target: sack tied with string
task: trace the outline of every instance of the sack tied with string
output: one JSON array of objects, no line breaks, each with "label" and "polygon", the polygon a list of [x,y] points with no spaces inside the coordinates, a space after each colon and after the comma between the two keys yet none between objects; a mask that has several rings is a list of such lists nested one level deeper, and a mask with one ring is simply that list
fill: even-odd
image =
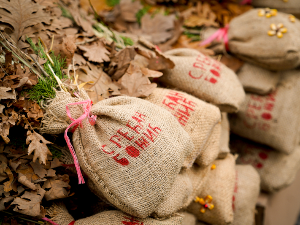
[{"label": "sack tied with string", "polygon": [[240,104],[243,102],[245,95],[243,88],[234,72],[223,64],[193,49],[182,48],[180,49],[175,49],[165,52],[165,55],[169,57],[175,64],[174,69],[163,70],[163,76],[159,78],[162,83],[182,90],[203,100],[213,104],[219,107],[221,111],[232,112],[238,111]]},{"label": "sack tied with string", "polygon": [[131,216],[124,213],[120,211],[115,210],[105,211],[86,218],[80,219],[75,221],[73,217],[69,213],[65,205],[61,202],[54,202],[51,206],[46,213],[50,218],[51,221],[59,225],[74,225],[72,224],[79,225],[122,225],[126,224],[145,225],[182,225],[182,220],[183,220],[182,216],[178,215],[169,218],[164,220],[158,220],[151,218],[146,218],[142,219]]},{"label": "sack tied with string", "polygon": [[248,140],[239,138],[234,138],[231,142],[231,149],[235,152],[239,154],[239,156],[236,163],[245,165],[250,164],[256,169],[260,176],[261,182],[261,189],[270,192],[278,191],[288,186],[293,182],[300,167],[300,146],[296,147],[295,151],[289,155],[282,153],[278,152],[271,148],[257,143],[252,142]]},{"label": "sack tied with string", "polygon": [[[103,100],[92,106],[90,100],[82,101],[89,98],[82,91],[81,98],[72,97],[67,93],[58,93],[56,97],[46,109],[46,114],[43,119],[41,131],[45,133],[54,134],[65,132],[65,137],[70,148],[72,147],[67,135],[68,128],[72,127],[74,151],[72,151],[78,174],[81,179],[78,162],[89,179],[88,185],[92,187],[96,195],[105,199],[119,209],[131,215],[143,218],[149,216],[166,197],[182,167],[187,167],[190,163],[190,155],[194,150],[194,145],[189,137],[171,113],[166,110],[147,101],[132,97],[117,97]],[[65,111],[67,106],[69,110]],[[85,116],[89,118],[84,120]]]},{"label": "sack tied with string", "polygon": [[244,64],[237,73],[238,77],[244,88],[246,92],[249,92],[261,95],[265,95],[270,93],[275,90],[278,83],[280,79],[280,72],[276,72],[268,70],[265,69],[254,65],[249,63],[244,63]]},{"label": "sack tied with string", "polygon": [[264,96],[253,94],[247,94],[246,99],[240,110],[237,114],[231,114],[229,118],[230,122],[231,131],[238,135],[257,142],[270,146],[279,151],[287,154],[291,154],[295,150],[299,143],[300,134],[299,136],[300,112],[300,105],[298,101],[300,94],[300,70],[293,70],[291,71],[285,71],[279,84],[274,92]]},{"label": "sack tied with string", "polygon": [[[213,42],[213,48],[220,52],[222,48],[226,51],[231,53],[238,58],[269,70],[287,70],[296,68],[300,63],[300,21],[294,17],[288,14],[268,9],[252,9],[231,20],[228,26],[225,27],[218,30],[201,43],[205,45]],[[211,29],[203,32],[202,36],[207,37],[207,33],[211,33]],[[216,42],[220,42],[219,47],[216,46]]]},{"label": "sack tied with string", "polygon": [[255,210],[256,204],[260,190],[260,179],[259,175],[255,169],[250,165],[236,165],[236,182],[234,190],[233,201],[233,205],[234,216],[233,225],[253,225],[255,220]]},{"label": "sack tied with string", "polygon": [[232,198],[234,190],[235,180],[235,157],[229,153],[225,159],[219,159],[214,162],[216,168],[209,173],[209,176],[203,188],[197,195],[196,199],[188,206],[187,211],[195,215],[198,220],[206,222],[210,224],[219,225],[225,225],[233,223],[233,217]]},{"label": "sack tied with string", "polygon": [[217,158],[219,150],[220,129],[221,129],[220,121],[221,119],[220,110],[216,107],[197,98],[183,92],[168,89],[156,88],[150,96],[145,99],[160,106],[172,113],[184,129],[190,136],[195,146],[191,161],[196,160],[195,162],[202,166],[208,166]]}]

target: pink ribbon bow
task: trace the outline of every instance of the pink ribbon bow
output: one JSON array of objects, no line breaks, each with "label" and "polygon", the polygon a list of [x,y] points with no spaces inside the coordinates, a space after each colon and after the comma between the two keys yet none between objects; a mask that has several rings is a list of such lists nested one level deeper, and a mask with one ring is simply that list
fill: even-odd
[{"label": "pink ribbon bow", "polygon": [[[79,125],[82,129],[82,121],[86,118],[88,118],[89,123],[93,126],[95,124],[97,116],[95,115],[90,115],[90,113],[92,105],[92,101],[90,100],[85,100],[87,101],[83,101],[74,103],[70,103],[66,105],[66,111],[69,118],[73,121],[68,127],[65,131],[64,136],[65,139],[67,143],[69,149],[72,155],[74,160],[74,164],[78,175],[78,180],[79,184],[81,184],[85,183],[83,176],[81,172],[77,157],[74,149],[67,134],[68,130],[73,126],[75,127],[71,130],[74,131]],[[71,114],[68,107],[70,105],[83,105],[84,113],[80,117],[76,119],[72,118]]]},{"label": "pink ribbon bow", "polygon": [[222,40],[223,40],[227,51],[229,51],[228,40],[228,32],[229,26],[228,24],[223,28],[218,29],[214,34],[213,34],[208,38],[200,43],[200,46],[203,46],[211,43],[215,40],[221,41]]}]

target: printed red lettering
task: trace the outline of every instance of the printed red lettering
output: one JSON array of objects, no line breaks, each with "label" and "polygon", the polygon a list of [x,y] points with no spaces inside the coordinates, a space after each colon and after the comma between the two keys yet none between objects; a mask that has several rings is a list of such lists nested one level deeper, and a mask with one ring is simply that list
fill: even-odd
[{"label": "printed red lettering", "polygon": [[269,157],[268,156],[265,152],[261,152],[260,151],[259,156],[261,159],[265,160]]},{"label": "printed red lettering", "polygon": [[177,105],[171,102],[167,103],[166,102],[165,98],[162,103],[171,109],[174,110],[174,107],[171,107],[172,105],[175,106]]},{"label": "printed red lettering", "polygon": [[205,80],[210,82],[211,83],[215,84],[217,81],[215,78],[210,78],[209,80],[206,76]]},{"label": "printed red lettering", "polygon": [[122,147],[119,143],[112,139],[115,138],[119,141],[121,141],[121,138],[117,135],[113,135],[110,139],[111,142],[115,144],[120,148]]},{"label": "printed red lettering", "polygon": [[135,142],[138,146],[144,150],[145,147],[149,146],[149,142],[146,141],[144,137],[139,138],[136,142],[135,140]]},{"label": "printed red lettering", "polygon": [[107,154],[113,154],[114,152],[115,151],[109,152],[108,152],[104,149],[106,146],[107,145],[103,145],[101,148],[102,151]]},{"label": "printed red lettering", "polygon": [[176,112],[175,117],[177,117],[178,121],[181,125],[185,126],[188,120],[188,117],[179,113],[177,113]]},{"label": "printed red lettering", "polygon": [[147,132],[149,133],[143,133],[147,138],[153,142],[154,142],[154,137],[157,137],[151,130],[147,129]]},{"label": "printed red lettering", "polygon": [[112,158],[118,163],[124,166],[127,166],[129,163],[129,161],[125,158],[118,159],[117,157],[120,155],[118,154]]},{"label": "printed red lettering", "polygon": [[211,69],[210,72],[214,75],[218,77],[220,77],[220,75],[218,71]]},{"label": "printed red lettering", "polygon": [[261,117],[266,120],[271,120],[272,119],[272,115],[269,113],[262,113]]},{"label": "printed red lettering", "polygon": [[125,149],[128,155],[135,158],[139,156],[140,153],[139,150],[132,146],[127,146],[126,149]]},{"label": "printed red lettering", "polygon": [[139,133],[138,128],[142,130],[142,127],[139,125],[137,125],[133,127],[129,124],[129,120],[128,123],[125,125],[137,133],[140,134],[140,131]]},{"label": "printed red lettering", "polygon": [[204,75],[202,74],[200,75],[199,73],[200,76],[197,77],[192,75],[191,71],[189,71],[189,76],[193,78],[194,79],[199,79]]},{"label": "printed red lettering", "polygon": [[121,132],[121,128],[122,129],[121,127],[117,132],[118,133],[124,137],[128,140],[131,141],[134,137],[135,136],[129,137],[128,136],[128,132],[125,133]]},{"label": "printed red lettering", "polygon": [[[161,129],[157,127],[151,127],[151,124],[148,125],[149,128],[152,129],[156,133],[158,134],[159,132],[158,131],[161,131]],[[159,130],[157,131],[157,130]]]}]

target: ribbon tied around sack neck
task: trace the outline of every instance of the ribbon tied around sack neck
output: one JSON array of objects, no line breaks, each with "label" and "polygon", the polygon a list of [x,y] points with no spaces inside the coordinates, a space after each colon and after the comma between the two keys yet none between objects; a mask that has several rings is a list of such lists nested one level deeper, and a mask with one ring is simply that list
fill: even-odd
[{"label": "ribbon tied around sack neck", "polygon": [[[83,128],[82,121],[86,118],[88,118],[89,123],[93,126],[96,122],[97,116],[90,113],[92,105],[92,101],[91,100],[87,100],[78,102],[72,103],[70,103],[66,105],[66,110],[67,114],[71,121],[73,121],[67,128],[65,131],[64,136],[65,139],[69,149],[73,157],[75,167],[77,172],[79,185],[85,183],[80,167],[75,151],[67,134],[68,130],[72,127],[73,127],[72,132],[74,132],[78,127],[79,125],[82,129]],[[82,105],[83,107],[84,112],[80,117],[76,119],[72,118],[70,111],[68,107],[68,106],[72,105]]]},{"label": "ribbon tied around sack neck", "polygon": [[205,40],[200,43],[200,46],[203,46],[211,43],[215,40],[221,41],[222,39],[225,45],[226,51],[229,51],[228,38],[228,32],[229,26],[228,24],[223,28],[218,29],[218,30],[213,34]]}]

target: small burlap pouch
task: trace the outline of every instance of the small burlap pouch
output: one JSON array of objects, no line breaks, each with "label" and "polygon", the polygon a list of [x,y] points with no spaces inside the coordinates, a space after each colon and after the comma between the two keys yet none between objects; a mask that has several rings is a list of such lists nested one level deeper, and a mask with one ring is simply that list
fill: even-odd
[{"label": "small burlap pouch", "polygon": [[63,203],[59,202],[60,203],[53,203],[51,207],[47,210],[47,214],[50,218],[50,220],[60,225],[69,225],[73,224],[78,225],[118,225],[118,224],[122,225],[126,224],[143,225],[182,225],[182,217],[178,215],[172,217],[165,220],[158,220],[151,218],[147,218],[143,219],[137,218],[124,214],[123,212],[114,210],[102,212],[89,217],[77,220],[76,220],[74,224],[74,219],[69,213],[67,209]]},{"label": "small burlap pouch", "polygon": [[193,214],[200,220],[211,224],[218,225],[224,225],[231,224],[233,220],[232,195],[233,196],[235,181],[235,159],[233,155],[229,154],[225,159],[217,160],[214,163],[217,167],[209,173],[209,177],[204,185],[203,189],[198,194],[195,200],[191,203],[187,209],[187,211]]},{"label": "small burlap pouch", "polygon": [[236,184],[234,189],[233,202],[234,219],[232,225],[254,225],[255,217],[255,210],[256,204],[260,190],[260,179],[259,175],[255,169],[249,165],[236,165]]},{"label": "small burlap pouch", "polygon": [[173,69],[163,70],[163,76],[158,80],[167,85],[178,88],[203,100],[211,103],[219,107],[221,111],[230,112],[234,112],[238,111],[240,104],[243,102],[245,94],[243,89],[235,73],[230,69],[221,63],[193,49],[183,48],[179,49],[175,49],[165,52],[165,55],[170,57],[171,60],[175,63],[175,67]]},{"label": "small burlap pouch", "polygon": [[287,13],[299,15],[300,13],[300,5],[298,0],[252,0],[252,4],[254,7],[269,8],[276,9],[279,11]]},{"label": "small burlap pouch", "polygon": [[294,70],[290,71],[286,71],[283,76],[275,91],[265,96],[263,96],[252,94],[247,94],[246,99],[238,113],[230,115],[230,127],[232,132],[238,135],[249,139],[272,147],[281,152],[288,154],[292,153],[296,148],[299,143],[300,105],[298,102],[298,96],[300,96],[300,71]]},{"label": "small burlap pouch", "polygon": [[222,113],[221,126],[220,144],[219,151],[218,159],[222,159],[226,158],[226,157],[230,152],[229,145],[230,127],[229,122],[227,117],[227,113]]},{"label": "small burlap pouch", "polygon": [[275,72],[268,70],[262,68],[248,63],[244,63],[244,64],[237,73],[238,77],[244,88],[246,92],[250,92],[262,95],[266,95],[275,90],[278,83],[280,79],[280,72]]},{"label": "small burlap pouch", "polygon": [[[88,99],[84,105],[81,99],[72,97],[67,93],[57,93],[56,97],[47,108],[42,124],[41,132],[55,134],[63,132],[72,125],[77,125],[72,137],[78,161],[74,152],[75,164],[79,162],[85,174],[89,177],[88,181],[97,196],[102,197],[121,210],[131,215],[143,218],[149,216],[166,197],[170,191],[182,167],[188,166],[191,153],[195,150],[190,138],[171,113],[166,110],[147,101],[131,97],[117,97],[104,100],[92,106],[86,104],[91,103]],[[72,123],[66,112],[66,104],[74,103],[78,105],[69,105],[70,113],[73,118],[79,118]],[[85,115],[89,115],[89,119],[83,119]],[[65,131],[65,137],[68,143],[68,138]],[[80,176],[80,171],[77,167],[77,171]],[[87,97],[83,92],[82,96]]]},{"label": "small burlap pouch", "polygon": [[190,135],[195,147],[195,151],[193,152],[191,162],[196,159],[196,162],[201,166],[209,166],[217,157],[219,149],[219,142],[221,125],[220,124],[221,116],[218,108],[197,98],[183,92],[160,88],[156,88],[150,96],[145,99],[160,106],[172,113],[185,130]]},{"label": "small burlap pouch", "polygon": [[250,164],[256,169],[260,176],[261,182],[261,189],[267,191],[272,192],[277,191],[290,185],[294,180],[297,173],[300,168],[300,147],[298,146],[292,154],[288,155],[276,151],[266,146],[255,143],[245,139],[238,138],[234,138],[231,142],[231,149],[235,152],[239,154],[237,161],[238,164]]},{"label": "small burlap pouch", "polygon": [[196,225],[197,219],[193,214],[186,212],[180,212],[180,214],[183,218],[182,225]]},{"label": "small burlap pouch", "polygon": [[[267,11],[261,17],[259,14],[259,9],[253,9],[235,18],[229,23],[228,36],[228,43],[229,51],[239,58],[243,60],[257,65],[270,70],[283,70],[294,69],[299,65],[300,55],[300,21],[297,19],[291,19],[289,14],[278,12],[276,16],[266,17]],[[280,0],[269,0],[273,2],[283,2]]]},{"label": "small burlap pouch", "polygon": [[152,216],[156,218],[163,218],[173,214],[179,211],[179,210],[187,208],[190,204],[195,198],[197,194],[201,192],[207,179],[209,179],[209,174],[211,170],[211,167],[201,167],[195,163],[191,168],[182,170],[179,175],[176,179],[174,184],[166,199],[158,206],[155,212]]}]

